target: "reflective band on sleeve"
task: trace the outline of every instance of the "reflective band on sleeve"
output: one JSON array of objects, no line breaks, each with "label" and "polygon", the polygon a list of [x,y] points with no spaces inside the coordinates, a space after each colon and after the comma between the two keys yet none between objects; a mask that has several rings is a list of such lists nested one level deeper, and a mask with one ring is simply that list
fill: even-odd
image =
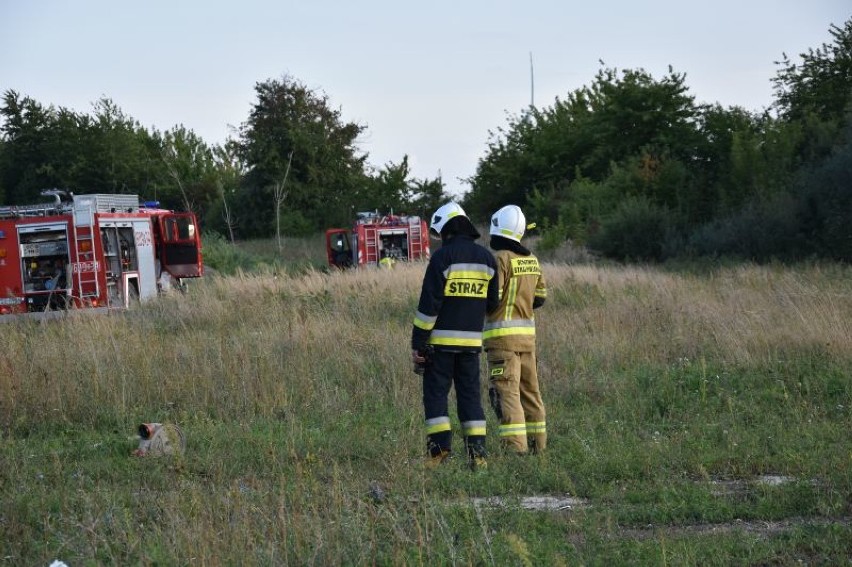
[{"label": "reflective band on sleeve", "polygon": [[545,289],[539,289],[537,288],[535,292],[535,296],[537,297],[541,297],[546,298],[547,296],[547,290]]},{"label": "reflective band on sleeve", "polygon": [[434,326],[437,320],[437,316],[428,316],[418,311],[417,311],[414,318],[413,322],[414,326],[424,330],[431,330]]},{"label": "reflective band on sleeve", "polygon": [[427,435],[451,430],[450,418],[446,415],[441,417],[426,419],[426,431]]},{"label": "reflective band on sleeve", "polygon": [[465,436],[486,436],[486,421],[482,420],[473,421],[463,422],[462,425],[463,432]]},{"label": "reflective band on sleeve", "polygon": [[513,424],[499,425],[498,430],[500,437],[519,436],[527,435],[528,431],[526,424]]},{"label": "reflective band on sleeve", "polygon": [[478,347],[482,345],[482,332],[455,331],[445,330],[433,330],[428,340],[428,344],[448,346],[455,346]]},{"label": "reflective band on sleeve", "polygon": [[493,268],[485,264],[469,263],[460,263],[456,264],[451,264],[443,273],[444,277],[448,279],[453,277],[462,278],[471,278],[489,280],[494,276],[495,272]]},{"label": "reflective band on sleeve", "polygon": [[526,425],[527,432],[531,434],[540,433],[546,433],[546,422],[527,422]]}]

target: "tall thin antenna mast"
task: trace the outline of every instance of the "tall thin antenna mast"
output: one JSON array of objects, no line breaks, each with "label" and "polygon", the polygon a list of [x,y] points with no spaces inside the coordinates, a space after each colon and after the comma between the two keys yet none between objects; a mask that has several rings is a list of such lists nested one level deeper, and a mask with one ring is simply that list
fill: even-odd
[{"label": "tall thin antenna mast", "polygon": [[533,59],[532,52],[529,53],[530,59],[530,70],[531,92],[531,102],[530,104],[531,108],[535,108],[534,99],[534,78]]}]

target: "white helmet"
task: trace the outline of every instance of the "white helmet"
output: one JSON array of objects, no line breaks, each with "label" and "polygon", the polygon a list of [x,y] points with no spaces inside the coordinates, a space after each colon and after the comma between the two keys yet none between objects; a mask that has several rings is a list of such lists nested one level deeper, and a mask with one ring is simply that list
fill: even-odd
[{"label": "white helmet", "polygon": [[446,224],[449,220],[457,216],[467,217],[465,211],[457,204],[453,202],[449,202],[436,210],[431,219],[430,230],[439,235]]},{"label": "white helmet", "polygon": [[520,243],[526,229],[526,220],[521,208],[515,205],[507,205],[498,210],[491,218],[490,230],[489,231],[491,235],[501,236]]}]

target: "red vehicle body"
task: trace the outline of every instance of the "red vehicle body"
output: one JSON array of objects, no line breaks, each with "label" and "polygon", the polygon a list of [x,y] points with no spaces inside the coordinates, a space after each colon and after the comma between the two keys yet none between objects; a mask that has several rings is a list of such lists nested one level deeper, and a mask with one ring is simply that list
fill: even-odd
[{"label": "red vehicle body", "polygon": [[194,213],[182,213],[141,205],[137,195],[100,194],[73,195],[70,200],[62,201],[59,192],[45,192],[55,197],[56,203],[0,207],[0,316],[65,308],[127,307],[131,299],[145,300],[174,283],[181,284],[183,279],[200,277],[203,273],[200,238]]},{"label": "red vehicle body", "polygon": [[392,261],[410,261],[429,257],[430,251],[428,228],[426,222],[417,216],[397,215],[382,215],[378,213],[358,213],[356,221],[351,229],[334,228],[326,230],[326,251],[329,265],[342,268],[354,266],[377,265],[386,258]]}]

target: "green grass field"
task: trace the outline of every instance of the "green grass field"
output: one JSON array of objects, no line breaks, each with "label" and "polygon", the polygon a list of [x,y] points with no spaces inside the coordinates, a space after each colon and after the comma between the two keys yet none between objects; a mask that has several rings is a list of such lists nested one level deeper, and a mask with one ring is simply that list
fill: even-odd
[{"label": "green grass field", "polygon": [[[44,322],[16,321],[0,328],[0,565],[46,565],[58,558],[72,566],[96,564],[223,565],[435,564],[510,565],[745,565],[848,564],[852,555],[852,268],[830,265],[783,267],[736,266],[692,272],[645,268],[545,265],[550,298],[538,315],[540,376],[548,415],[550,447],[545,455],[521,458],[499,453],[494,416],[489,413],[489,469],[470,473],[462,459],[433,471],[421,467],[424,445],[420,382],[409,366],[409,334],[424,264],[400,265],[392,271],[364,270],[328,273],[310,269],[285,269],[269,261],[253,273],[234,262],[235,274],[205,278],[184,295],[172,295],[119,314]],[[187,437],[186,453],[176,457],[133,457],[136,427],[144,421],[180,424]]]}]

